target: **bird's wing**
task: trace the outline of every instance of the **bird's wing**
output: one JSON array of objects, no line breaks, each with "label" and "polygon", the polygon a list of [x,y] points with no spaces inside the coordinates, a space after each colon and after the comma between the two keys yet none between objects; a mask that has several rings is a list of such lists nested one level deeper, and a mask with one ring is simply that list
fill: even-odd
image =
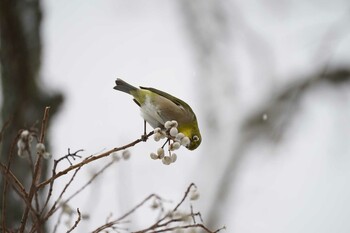
[{"label": "bird's wing", "polygon": [[146,87],[142,87],[140,86],[141,90],[142,89],[148,90],[166,98],[167,99],[171,101],[180,107],[191,112],[194,116],[194,113],[190,106],[185,102],[178,98],[160,90],[153,88]]}]

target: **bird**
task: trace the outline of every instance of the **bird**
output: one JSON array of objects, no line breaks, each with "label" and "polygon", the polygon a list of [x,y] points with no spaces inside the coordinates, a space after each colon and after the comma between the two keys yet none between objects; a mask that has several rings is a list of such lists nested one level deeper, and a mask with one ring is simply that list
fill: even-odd
[{"label": "bird", "polygon": [[190,150],[195,150],[201,143],[202,139],[198,125],[197,117],[190,106],[187,103],[180,99],[163,91],[154,88],[141,86],[138,88],[130,84],[119,78],[117,78],[115,82],[116,85],[113,89],[132,95],[134,101],[140,108],[142,116],[145,122],[148,122],[154,129],[157,128],[165,129],[165,123],[169,121],[176,121],[178,124],[177,128],[178,132],[189,138],[190,143],[185,147]]}]

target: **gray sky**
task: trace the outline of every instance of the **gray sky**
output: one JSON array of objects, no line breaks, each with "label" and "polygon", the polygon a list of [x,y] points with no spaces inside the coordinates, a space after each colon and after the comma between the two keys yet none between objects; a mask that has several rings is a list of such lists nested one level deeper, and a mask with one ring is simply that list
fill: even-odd
[{"label": "gray sky", "polygon": [[[138,108],[129,96],[112,89],[117,76],[135,85],[150,86],[164,90],[187,101],[196,113],[200,125],[205,117],[199,92],[202,84],[198,82],[196,63],[181,13],[176,1],[94,1],[70,0],[60,1],[48,0],[43,2],[44,14],[43,32],[44,42],[44,54],[42,75],[47,88],[64,91],[66,98],[64,106],[52,127],[53,153],[56,158],[66,154],[68,147],[72,150],[84,149],[83,155],[87,156],[128,143],[141,136],[143,123]],[[249,150],[243,163],[237,183],[232,191],[234,196],[222,218],[222,224],[228,227],[228,232],[248,233],[253,232],[350,232],[350,223],[342,216],[349,216],[350,208],[348,181],[350,160],[348,142],[350,137],[349,120],[349,87],[344,87],[342,91],[317,86],[304,98],[284,141],[278,147],[259,142]],[[235,38],[234,49],[227,50],[227,58],[236,66],[237,105],[241,112],[234,113],[241,119],[265,100],[271,92],[289,82],[298,75],[302,76],[314,72],[328,57],[326,47],[336,45],[333,62],[349,59],[350,49],[349,36],[343,36],[323,46],[322,42],[333,24],[341,19],[346,10],[342,1],[266,1],[231,1],[240,15],[234,16],[246,23],[251,32],[233,26]],[[132,157],[129,161],[117,163],[99,178],[99,182],[71,203],[74,208],[79,207],[82,212],[91,214],[91,220],[82,224],[80,231],[84,232],[104,223],[110,213],[117,217],[151,193],[157,193],[164,197],[175,201],[179,200],[188,184],[192,182],[199,184],[199,191],[204,190],[196,206],[205,210],[211,196],[209,181],[215,174],[202,171],[197,166],[209,146],[206,127],[202,127],[203,145],[196,151],[179,150],[176,164],[166,166],[150,159],[149,153],[154,151],[162,144],[153,142],[142,143],[131,149]],[[263,67],[258,67],[252,51],[250,33],[259,35],[258,45],[266,45],[268,52],[259,58]],[[75,184],[80,184],[110,160],[106,159],[83,169]],[[138,218],[134,223],[141,224],[150,219]],[[62,179],[61,186],[67,181]]]}]

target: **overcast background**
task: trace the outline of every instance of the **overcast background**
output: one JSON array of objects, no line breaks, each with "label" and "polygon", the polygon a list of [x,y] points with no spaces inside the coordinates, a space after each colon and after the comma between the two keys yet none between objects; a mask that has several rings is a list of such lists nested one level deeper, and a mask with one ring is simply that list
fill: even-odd
[{"label": "overcast background", "polygon": [[[301,90],[290,101],[274,103],[280,94],[326,69],[330,70],[349,66],[350,51],[349,20],[349,2],[344,0],[278,1],[273,0],[259,1],[174,1],[60,0],[44,0],[42,4],[44,14],[42,32],[44,53],[41,76],[46,89],[63,91],[65,98],[64,106],[51,127],[52,152],[56,159],[67,153],[67,147],[72,150],[85,149],[82,155],[86,156],[123,145],[141,136],[143,124],[138,108],[129,95],[113,90],[115,78],[119,77],[137,86],[151,86],[168,92],[188,102],[196,113],[203,138],[202,145],[195,151],[179,150],[177,162],[169,166],[150,159],[149,153],[154,151],[162,144],[149,141],[131,148],[132,159],[117,163],[107,170],[90,189],[72,201],[71,206],[90,216],[90,220],[81,222],[78,232],[87,232],[104,223],[111,213],[116,217],[125,212],[151,193],[156,193],[169,200],[179,201],[190,182],[197,183],[201,197],[193,206],[202,212],[204,220],[214,229],[225,225],[228,232],[250,233],[335,232],[350,232],[350,190],[348,181],[350,177],[350,86],[348,81],[340,85],[333,85],[326,82],[316,82]],[[83,169],[75,182],[81,183],[108,162],[108,157]],[[146,210],[133,219],[131,224],[136,229],[152,219]],[[259,121],[256,126],[250,119]]]}]

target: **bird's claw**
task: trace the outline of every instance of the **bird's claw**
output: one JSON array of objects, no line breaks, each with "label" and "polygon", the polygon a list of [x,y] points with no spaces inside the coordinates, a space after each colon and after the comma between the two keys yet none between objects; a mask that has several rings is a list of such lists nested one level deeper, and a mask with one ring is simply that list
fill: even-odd
[{"label": "bird's claw", "polygon": [[145,142],[146,142],[148,138],[147,134],[143,134],[142,136],[141,134],[141,140]]}]

